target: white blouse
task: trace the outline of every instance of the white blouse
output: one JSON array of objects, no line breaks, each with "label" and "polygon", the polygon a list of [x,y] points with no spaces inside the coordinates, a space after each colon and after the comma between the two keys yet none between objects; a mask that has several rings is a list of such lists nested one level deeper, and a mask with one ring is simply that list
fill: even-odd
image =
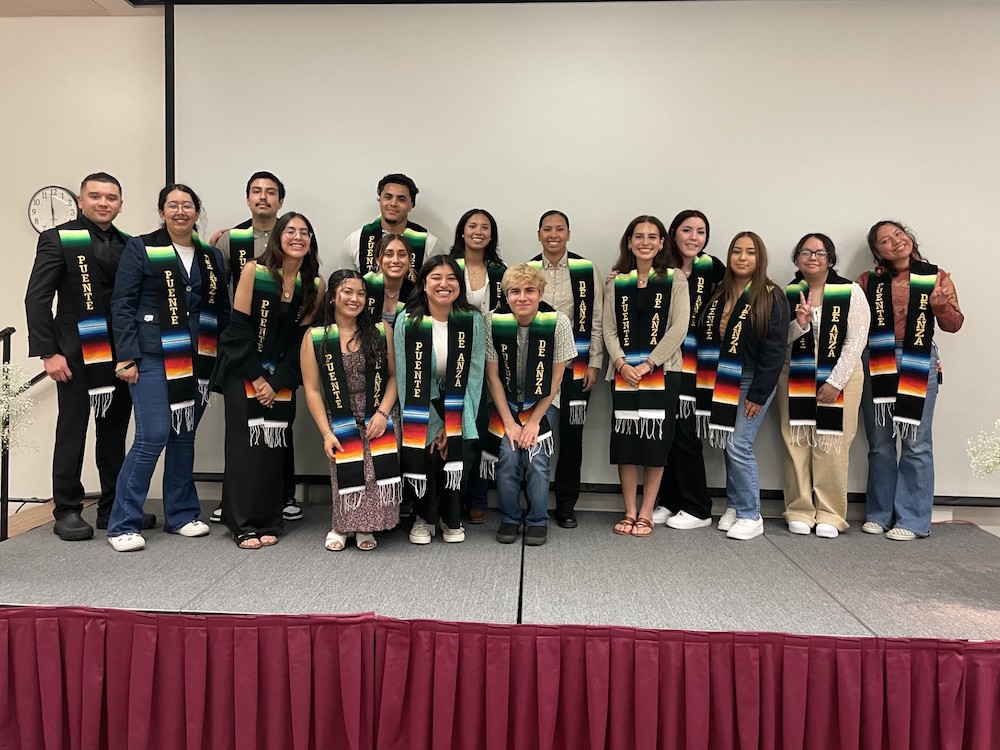
[{"label": "white blouse", "polygon": [[[852,282],[852,288],[847,323],[847,330],[840,356],[826,382],[842,391],[861,362],[861,355],[867,345],[871,314],[866,295],[858,284]],[[812,307],[813,320],[810,327],[801,328],[793,312],[790,320],[787,343],[791,344],[812,328],[819,330],[822,313],[822,305]],[[816,336],[815,346],[818,353],[819,340]]]}]

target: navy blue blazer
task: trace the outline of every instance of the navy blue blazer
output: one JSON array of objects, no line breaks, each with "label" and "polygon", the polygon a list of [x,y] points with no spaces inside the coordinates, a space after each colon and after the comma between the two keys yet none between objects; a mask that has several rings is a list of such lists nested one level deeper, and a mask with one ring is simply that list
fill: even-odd
[{"label": "navy blue blazer", "polygon": [[[172,244],[166,229],[162,228],[152,234],[129,238],[119,264],[111,304],[112,323],[116,354],[119,361],[138,359],[147,354],[162,356],[161,335],[157,294],[157,282],[146,254],[144,239],[148,238],[152,246],[164,246]],[[189,275],[182,262],[179,264],[188,312],[188,324],[193,344],[198,341],[199,317],[202,307],[202,276],[196,259]],[[228,323],[230,314],[230,304],[222,256],[216,248],[210,248],[216,271],[219,276],[219,288],[217,293],[218,335],[222,332]]]}]

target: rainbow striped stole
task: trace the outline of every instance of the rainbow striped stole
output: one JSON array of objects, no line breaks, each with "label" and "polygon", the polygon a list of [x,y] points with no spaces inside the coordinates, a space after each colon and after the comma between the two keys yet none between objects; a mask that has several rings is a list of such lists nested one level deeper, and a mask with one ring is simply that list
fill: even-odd
[{"label": "rainbow striped stole", "polygon": [[103,417],[112,403],[115,386],[115,359],[109,325],[109,300],[105,299],[92,277],[94,257],[91,234],[87,229],[57,231],[69,274],[72,279],[71,287],[74,293],[73,305],[78,312],[77,327],[84,364],[84,375],[91,407],[95,417]]},{"label": "rainbow striped stole", "polygon": [[930,359],[934,329],[934,319],[929,300],[937,278],[938,266],[910,258],[909,296],[900,363],[897,371],[895,351],[896,345],[892,307],[892,274],[884,267],[878,266],[870,273],[867,286],[867,295],[872,314],[869,336],[869,370],[876,422],[881,425],[891,416],[895,433],[905,439],[913,439],[921,422],[930,371]]},{"label": "rainbow striped stole", "polygon": [[[789,420],[793,443],[799,445],[804,441],[826,452],[835,448],[839,453],[843,434],[843,392],[832,405],[817,402],[817,393],[829,377],[840,358],[845,338],[852,286],[851,282],[830,271],[824,286],[822,309],[817,340],[813,326],[791,344],[788,387]],[[809,285],[799,272],[785,290],[793,318],[801,295],[809,296]]]},{"label": "rainbow striped stole", "polygon": [[[573,298],[574,309],[568,313],[573,328],[574,342],[577,354],[572,363],[567,365],[566,373],[570,376],[564,378],[560,394],[561,408],[569,408],[569,424],[582,425],[586,422],[586,412],[591,392],[583,392],[583,380],[589,365],[591,340],[594,320],[594,299],[599,290],[595,289],[593,262],[567,251],[567,266]],[[539,254],[528,263],[534,267],[544,271],[544,254]]]},{"label": "rainbow striped stole", "polygon": [[[643,289],[638,288],[638,272],[634,268],[630,273],[617,275],[614,280],[616,326],[626,365],[636,367],[649,357],[666,328],[675,269],[668,269],[664,276],[658,276],[651,267],[647,275],[647,286]],[[614,429],[616,433],[656,439],[662,438],[662,428],[665,415],[665,375],[662,367],[656,367],[641,378],[638,386],[629,385],[619,370],[615,375],[612,394],[613,402]],[[645,304],[639,306],[640,296]]]},{"label": "rainbow striped stole", "polygon": [[[352,410],[348,380],[344,366],[338,327],[334,324],[328,327],[313,327],[309,332],[320,375],[321,390],[327,410],[330,428],[344,449],[336,453],[334,463],[336,467],[340,499],[350,508],[358,508],[364,498],[366,487],[364,473],[365,439],[361,430],[361,425]],[[374,468],[380,504],[398,504],[401,500],[401,482],[397,447],[393,423],[390,416],[382,436],[370,441],[368,445]],[[370,420],[380,406],[388,376],[385,325],[380,322],[375,326],[380,338],[380,350],[383,354],[377,362],[365,362],[365,421]]]},{"label": "rainbow striped stole", "polygon": [[232,228],[229,232],[229,245],[230,277],[233,290],[235,290],[244,267],[247,263],[254,258],[254,232],[251,220],[247,220]]},{"label": "rainbow striped stole", "polygon": [[[359,266],[362,274],[378,271],[376,252],[376,248],[384,233],[382,227],[382,218],[380,214],[375,220],[363,227],[361,231],[359,246]],[[411,248],[411,275],[416,273],[423,264],[428,233],[425,228],[415,223],[408,221],[402,235]]]},{"label": "rainbow striped stole", "polygon": [[[280,317],[281,284],[267,267],[257,263],[255,270],[250,315],[257,332],[257,349],[262,366],[269,375],[276,371],[278,357],[282,354],[278,349],[287,339],[294,327],[303,297],[301,273],[296,275],[294,290],[286,314]],[[256,447],[262,440],[268,448],[285,447],[287,443],[285,433],[294,413],[294,390],[286,388],[277,391],[271,408],[264,407],[257,399],[252,381],[244,379],[247,401],[249,444]],[[295,356],[295,352],[287,352],[285,356]]]},{"label": "rainbow striped stole", "polygon": [[701,252],[693,261],[691,273],[688,280],[688,287],[690,298],[691,315],[688,330],[682,343],[682,367],[678,408],[678,416],[685,418],[695,413],[696,403],[698,366],[699,362],[698,351],[698,318],[704,305],[714,288],[712,277],[715,262],[713,257]]},{"label": "rainbow striped stole", "polygon": [[[698,401],[695,414],[698,420],[698,434],[704,436],[707,431],[710,444],[717,448],[723,448],[732,441],[737,416],[745,341],[744,334],[751,325],[749,293],[749,283],[735,303],[724,332],[720,330],[721,326],[723,299],[721,295],[710,302],[705,318],[699,331],[699,344]],[[705,399],[710,394],[706,408]],[[711,390],[706,393],[710,382]]]},{"label": "rainbow striped stole", "polygon": [[[555,334],[558,312],[548,304],[542,301],[538,311],[528,326],[528,336],[524,352],[526,356],[524,370],[526,382],[519,384],[518,345],[518,321],[506,303],[490,316],[491,335],[493,346],[498,358],[498,370],[511,414],[523,425],[531,416],[537,402],[551,393],[554,361]],[[491,404],[488,429],[483,441],[480,468],[481,477],[495,478],[495,467],[506,431],[495,404]],[[528,450],[529,461],[541,453],[551,457],[554,443],[552,430],[543,414],[539,427],[537,444]]]}]

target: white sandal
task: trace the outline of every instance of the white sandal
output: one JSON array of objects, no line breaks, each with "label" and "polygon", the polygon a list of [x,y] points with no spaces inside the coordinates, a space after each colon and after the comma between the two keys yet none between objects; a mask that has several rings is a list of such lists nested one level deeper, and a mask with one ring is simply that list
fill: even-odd
[{"label": "white sandal", "polygon": [[339,533],[332,529],[326,536],[325,543],[325,548],[330,551],[340,551],[344,549],[346,544],[347,536],[348,535]]},{"label": "white sandal", "polygon": [[[356,532],[356,543],[359,550],[366,551],[371,551],[377,546],[377,542],[373,534]],[[364,545],[370,545],[371,546],[361,546]]]}]

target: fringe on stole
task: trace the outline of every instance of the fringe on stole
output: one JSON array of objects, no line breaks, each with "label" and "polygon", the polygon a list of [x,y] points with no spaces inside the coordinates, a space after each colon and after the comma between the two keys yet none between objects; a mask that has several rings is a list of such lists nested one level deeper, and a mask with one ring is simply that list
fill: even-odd
[{"label": "fringe on stole", "polygon": [[692,397],[681,395],[679,399],[678,406],[677,417],[680,419],[686,419],[695,413],[695,399]]},{"label": "fringe on stole", "polygon": [[794,446],[800,447],[804,444],[809,446],[818,448],[822,453],[829,453],[834,450],[839,454],[842,449],[843,437],[842,433],[826,432],[818,432],[813,424],[791,424],[790,429],[791,441]]},{"label": "fringe on stole", "polygon": [[574,425],[584,425],[586,420],[587,405],[586,401],[571,401],[569,403],[569,424]]},{"label": "fringe on stole", "polygon": [[445,488],[451,490],[461,490],[461,485],[463,470],[463,463],[460,459],[459,461],[446,461],[444,465],[445,481]]},{"label": "fringe on stole", "polygon": [[616,412],[614,431],[619,434],[630,435],[634,434],[640,438],[653,439],[663,439],[663,417],[642,417],[634,412]]},{"label": "fringe on stole", "polygon": [[480,477],[484,479],[490,479],[495,480],[495,473],[496,465],[498,461],[498,457],[484,451],[481,453],[480,470]]},{"label": "fringe on stole", "polygon": [[911,441],[916,439],[918,430],[920,425],[919,421],[903,418],[893,417],[893,429],[894,437],[897,436],[901,439]]},{"label": "fringe on stole", "polygon": [[398,477],[393,477],[388,479],[377,480],[378,494],[378,504],[383,507],[400,505],[402,501],[402,480]]},{"label": "fringe on stole", "polygon": [[364,499],[365,486],[362,486],[339,489],[340,500],[343,511],[355,511],[359,509]]},{"label": "fringe on stole", "polygon": [[[551,457],[554,451],[554,438],[551,431],[544,436],[538,439],[536,445],[528,449],[529,462],[536,456],[544,452],[547,457]],[[481,453],[480,468],[480,478],[496,480],[496,467],[498,463],[498,457],[484,451]],[[506,436],[502,439],[507,439]]]},{"label": "fringe on stole", "polygon": [[201,402],[203,406],[208,406],[210,397],[209,382],[207,379],[199,379],[197,382],[197,388],[201,398]]},{"label": "fringe on stole", "polygon": [[885,426],[893,416],[894,398],[887,400],[874,402],[874,411],[875,423],[879,426]]},{"label": "fringe on stole", "polygon": [[700,412],[696,410],[695,412],[696,418],[696,433],[699,438],[707,438],[709,434],[709,426],[710,412]]},{"label": "fringe on stole", "polygon": [[88,392],[90,401],[90,405],[95,417],[100,418],[104,417],[112,402],[114,391],[114,386],[107,386],[93,389]]},{"label": "fringe on stole", "polygon": [[550,432],[537,440],[536,444],[528,449],[529,463],[536,456],[543,452],[547,457],[551,457],[554,449],[554,442],[552,433]]},{"label": "fringe on stole", "polygon": [[714,448],[721,449],[725,449],[733,446],[735,429],[731,428],[722,427],[714,425],[710,425],[708,429],[709,444]]},{"label": "fringe on stole", "polygon": [[410,482],[415,494],[418,498],[422,498],[426,493],[426,489],[427,481],[426,474],[404,474],[404,478]]},{"label": "fringe on stole", "polygon": [[180,434],[182,427],[189,431],[193,431],[194,427],[194,406],[193,402],[186,402],[175,406],[171,404],[171,428],[176,434]]},{"label": "fringe on stole", "polygon": [[287,447],[285,432],[288,422],[281,422],[269,421],[262,419],[248,420],[250,447],[258,445],[262,438],[267,448]]}]

